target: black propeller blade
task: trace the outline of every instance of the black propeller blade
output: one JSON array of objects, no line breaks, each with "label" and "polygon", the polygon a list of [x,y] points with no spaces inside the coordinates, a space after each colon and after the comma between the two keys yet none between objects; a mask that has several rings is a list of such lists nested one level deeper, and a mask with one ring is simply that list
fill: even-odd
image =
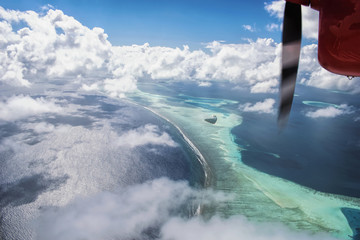
[{"label": "black propeller blade", "polygon": [[301,24],[301,6],[290,2],[286,2],[285,9],[283,27],[283,32],[282,39],[283,43],[282,50],[282,68],[280,90],[280,103],[278,115],[278,122],[279,126],[284,127],[288,120],[293,100],[294,93],[297,74],[299,62],[299,58],[301,45]]}]

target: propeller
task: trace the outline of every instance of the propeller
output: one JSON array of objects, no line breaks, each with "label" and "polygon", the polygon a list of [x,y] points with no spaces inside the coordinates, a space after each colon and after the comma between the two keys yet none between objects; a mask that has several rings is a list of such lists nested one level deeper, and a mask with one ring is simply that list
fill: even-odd
[{"label": "propeller", "polygon": [[301,34],[302,29],[301,16],[301,5],[290,2],[286,2],[284,16],[283,28],[282,43],[283,41],[282,50],[282,67],[280,89],[280,102],[278,114],[278,123],[280,127],[284,127],[287,123],[289,116],[293,100],[295,87],[298,68],[301,45]]}]

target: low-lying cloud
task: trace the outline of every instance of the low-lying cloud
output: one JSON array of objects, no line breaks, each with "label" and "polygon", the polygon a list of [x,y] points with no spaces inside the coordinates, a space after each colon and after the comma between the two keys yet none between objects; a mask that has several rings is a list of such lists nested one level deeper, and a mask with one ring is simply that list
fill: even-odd
[{"label": "low-lying cloud", "polygon": [[[66,206],[55,209],[49,209],[44,211],[37,224],[37,234],[40,239],[66,239],[70,240],[75,239],[140,239],[149,239],[149,235],[158,235],[158,230],[173,214],[186,216],[190,214],[192,208],[197,208],[200,203],[209,204],[214,202],[223,201],[230,198],[223,194],[205,190],[199,191],[189,187],[188,183],[184,181],[172,181],[166,178],[162,178],[136,185],[125,187],[115,192],[103,192],[87,198],[79,198]],[[184,212],[184,208],[188,207],[188,211]]]},{"label": "low-lying cloud", "polygon": [[169,134],[165,132],[161,132],[158,126],[150,124],[145,124],[147,125],[134,129],[130,130],[118,137],[120,138],[119,143],[120,146],[126,146],[132,148],[136,147],[150,144],[151,145],[160,145],[162,146],[175,147],[179,145],[173,140]]},{"label": "low-lying cloud", "polygon": [[0,120],[10,121],[17,120],[40,114],[49,113],[58,113],[62,111],[62,107],[55,103],[54,100],[50,99],[49,100],[41,97],[37,98],[33,98],[29,96],[20,95],[18,96],[13,96],[9,98],[4,101],[0,102]]},{"label": "low-lying cloud", "polygon": [[86,239],[90,240],[107,239],[136,239],[191,240],[195,239],[204,240],[220,239],[229,240],[235,239],[268,240],[276,239],[327,240],[333,239],[326,235],[312,235],[304,233],[293,232],[286,227],[279,224],[258,224],[250,221],[240,215],[227,218],[216,216],[206,220],[199,216],[191,217],[183,210],[186,206],[190,209],[197,206],[201,203],[208,206],[225,202],[232,197],[208,190],[196,190],[183,181],[172,181],[166,178],[162,178],[141,184],[126,187],[114,192],[103,192],[87,198],[79,198],[67,205],[56,209],[46,209],[37,221],[36,228],[38,239],[51,239],[55,240],[66,239],[71,240]]}]

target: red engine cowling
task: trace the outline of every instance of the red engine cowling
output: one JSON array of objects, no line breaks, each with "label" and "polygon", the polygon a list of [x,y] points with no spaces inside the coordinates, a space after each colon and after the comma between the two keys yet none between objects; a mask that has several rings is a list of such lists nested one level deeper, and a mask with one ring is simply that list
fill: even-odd
[{"label": "red engine cowling", "polygon": [[319,63],[326,69],[334,73],[349,76],[360,76],[360,0],[286,0],[291,2],[309,6],[319,11],[319,28],[318,51],[318,55]]}]

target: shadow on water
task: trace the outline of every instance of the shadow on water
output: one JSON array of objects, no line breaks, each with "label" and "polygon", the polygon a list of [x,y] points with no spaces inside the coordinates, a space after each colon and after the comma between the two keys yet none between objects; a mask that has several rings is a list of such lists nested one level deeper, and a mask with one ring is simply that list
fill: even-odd
[{"label": "shadow on water", "polygon": [[349,208],[342,208],[341,210],[345,217],[346,217],[349,224],[353,232],[353,236],[349,236],[350,239],[359,240],[360,240],[360,210]]},{"label": "shadow on water", "polygon": [[50,179],[46,178],[43,174],[37,174],[36,175],[24,177],[16,182],[12,183],[8,183],[0,185],[0,209],[8,205],[17,206],[30,203],[36,200],[39,195],[46,191],[52,190],[65,183],[68,178],[68,176],[58,178]]}]

